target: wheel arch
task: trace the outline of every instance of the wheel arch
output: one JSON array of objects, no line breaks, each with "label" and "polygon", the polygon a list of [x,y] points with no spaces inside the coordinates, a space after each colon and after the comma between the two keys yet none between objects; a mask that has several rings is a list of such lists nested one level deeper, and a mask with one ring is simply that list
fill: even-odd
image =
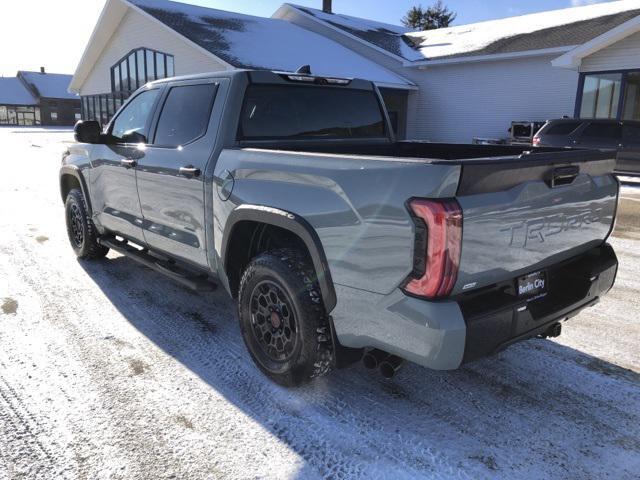
[{"label": "wheel arch", "polygon": [[293,239],[297,239],[306,249],[308,253],[316,274],[326,312],[330,313],[335,307],[337,300],[329,267],[320,238],[310,224],[303,218],[290,212],[270,207],[255,205],[241,205],[232,211],[227,219],[224,230],[220,255],[225,273],[229,281],[229,286],[233,296],[237,293],[238,276],[233,270],[237,252],[247,252],[246,259],[250,256],[249,252],[256,241],[256,235],[264,229],[274,228],[283,231]]},{"label": "wheel arch", "polygon": [[60,192],[63,204],[64,203],[70,190],[74,188],[78,188],[81,190],[84,197],[89,216],[92,216],[92,211],[91,200],[88,194],[87,186],[84,178],[78,167],[71,165],[65,165],[60,168],[59,180]]}]

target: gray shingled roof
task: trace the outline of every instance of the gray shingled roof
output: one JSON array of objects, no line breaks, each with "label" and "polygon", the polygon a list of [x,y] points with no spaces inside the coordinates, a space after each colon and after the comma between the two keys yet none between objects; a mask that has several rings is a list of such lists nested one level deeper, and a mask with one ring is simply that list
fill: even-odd
[{"label": "gray shingled roof", "polygon": [[408,60],[414,60],[423,58],[414,47],[411,39],[405,36],[411,29],[401,26],[385,24],[366,19],[331,13],[330,14],[316,9],[289,4],[289,5],[330,25],[340,30],[344,31],[393,54]]},{"label": "gray shingled roof", "polygon": [[233,66],[238,68],[294,71],[303,65],[310,64],[313,74],[344,77],[359,77],[382,84],[408,86],[409,82],[384,67],[328,38],[284,20],[252,16],[166,0],[127,0],[180,34]]},{"label": "gray shingled roof", "polygon": [[38,101],[29,91],[20,79],[16,77],[0,77],[0,105],[38,105]]},{"label": "gray shingled roof", "polygon": [[20,71],[19,75],[33,88],[35,93],[41,97],[59,99],[79,99],[76,95],[68,92],[68,88],[73,75],[47,73],[24,71]]},{"label": "gray shingled roof", "polygon": [[[582,44],[616,27],[640,14],[640,9],[635,9],[543,29],[529,33],[507,36],[478,49],[442,56],[434,57],[438,59],[447,58],[461,58],[473,56],[508,53],[577,45]],[[406,28],[400,26],[394,27],[364,19],[336,14],[330,14],[311,8],[292,5],[291,6],[325,23],[409,61],[425,60],[425,56],[417,49],[421,40],[418,36],[423,34],[417,32],[408,32]],[[466,26],[462,25],[452,28],[464,30]],[[473,28],[476,23],[468,26]],[[439,29],[439,33],[446,29]]]},{"label": "gray shingled roof", "polygon": [[579,45],[585,43],[630,20],[640,14],[640,9],[620,13],[545,29],[534,32],[505,38],[495,42],[481,49],[440,58],[455,58],[484,55],[509,53],[533,50],[539,50],[558,47]]}]

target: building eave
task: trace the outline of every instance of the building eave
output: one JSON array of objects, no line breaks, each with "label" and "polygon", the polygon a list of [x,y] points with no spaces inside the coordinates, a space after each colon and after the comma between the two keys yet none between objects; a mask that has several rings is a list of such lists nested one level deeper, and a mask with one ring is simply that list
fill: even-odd
[{"label": "building eave", "polygon": [[574,45],[572,46],[566,46],[543,49],[485,55],[475,55],[436,59],[429,60],[429,59],[413,62],[404,62],[402,66],[413,68],[425,69],[425,68],[437,66],[496,61],[518,59],[551,55],[567,52],[577,47]]},{"label": "building eave", "polygon": [[640,32],[640,15],[630,20],[585,43],[574,48],[552,61],[552,65],[556,67],[577,70],[579,69],[584,58],[597,52],[635,33]]}]

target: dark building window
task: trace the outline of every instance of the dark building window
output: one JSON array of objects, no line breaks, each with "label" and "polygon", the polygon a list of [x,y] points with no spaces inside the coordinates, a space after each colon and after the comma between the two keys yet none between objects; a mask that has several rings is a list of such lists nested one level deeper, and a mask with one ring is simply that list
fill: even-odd
[{"label": "dark building window", "polygon": [[40,109],[38,107],[26,106],[0,105],[0,125],[32,126],[37,125],[41,125]]},{"label": "dark building window", "polygon": [[576,116],[583,118],[629,120],[640,120],[640,71],[629,71],[617,72],[590,73],[582,74],[579,86],[576,112]]},{"label": "dark building window", "polygon": [[131,52],[111,68],[112,92],[130,92],[135,90],[150,81],[174,76],[174,56],[145,48],[140,48]]},{"label": "dark building window", "polygon": [[104,125],[109,122],[115,113],[129,96],[136,90],[150,81],[174,76],[174,56],[146,48],[140,48],[132,51],[111,67],[111,93],[87,96],[82,96],[82,118],[86,120],[96,120]]},{"label": "dark building window", "polygon": [[83,96],[81,105],[82,109],[82,119],[87,120],[96,120],[105,126],[124,102],[129,97],[129,92],[115,92],[107,94],[87,96]]}]

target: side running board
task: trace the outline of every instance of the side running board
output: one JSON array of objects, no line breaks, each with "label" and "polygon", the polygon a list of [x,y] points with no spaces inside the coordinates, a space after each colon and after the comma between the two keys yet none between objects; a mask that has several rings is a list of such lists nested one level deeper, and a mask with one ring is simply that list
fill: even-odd
[{"label": "side running board", "polygon": [[142,250],[138,249],[131,245],[126,241],[118,240],[112,237],[110,238],[100,238],[99,243],[121,254],[126,256],[147,267],[154,270],[195,291],[200,292],[214,291],[216,288],[216,284],[212,282],[206,274],[200,274],[190,271],[185,268],[164,260],[158,258],[150,254],[146,249]]}]

